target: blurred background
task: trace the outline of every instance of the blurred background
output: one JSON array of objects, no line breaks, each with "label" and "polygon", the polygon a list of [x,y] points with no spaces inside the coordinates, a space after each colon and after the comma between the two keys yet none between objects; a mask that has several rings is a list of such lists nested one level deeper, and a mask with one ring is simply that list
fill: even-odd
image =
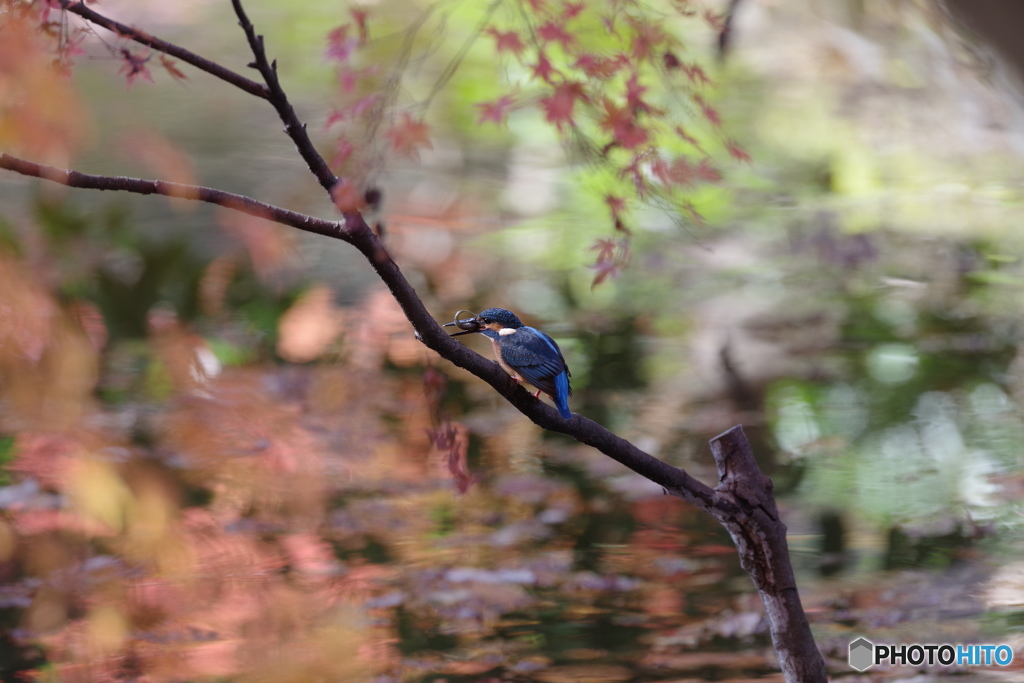
[{"label": "blurred background", "polygon": [[[361,256],[344,244],[210,207],[162,198],[67,190],[3,172],[0,181],[0,665],[5,680],[578,681],[780,680],[760,603],[727,536],[714,522],[598,453],[535,427],[479,381],[428,353]],[[390,251],[440,322],[461,310],[503,306],[557,338],[572,370],[572,408],[708,483],[716,477],[706,440],[742,422],[780,500],[805,607],[833,674],[845,674],[849,641],[1021,643],[1024,530],[1021,517],[1024,367],[1021,345],[1024,120],[1015,57],[967,3],[852,0],[747,0],[703,6],[717,13],[735,10],[725,50],[709,21],[668,24],[715,84],[704,93],[751,160],[720,158],[721,179],[693,187],[686,216],[664,205],[631,204],[629,254],[618,273],[595,286],[595,244],[617,235],[603,197],[603,161],[562,140],[537,111],[513,110],[504,125],[480,121],[476,104],[510,93],[517,74],[479,33],[491,5],[384,0],[365,7],[372,19],[360,69],[398,107],[414,102],[430,126],[431,143],[415,160],[388,153],[379,127],[345,128],[360,150],[347,175],[384,195],[375,211]],[[299,159],[272,108],[178,62],[184,81],[153,63],[152,78],[127,82],[107,34],[86,40],[71,82],[45,84],[67,115],[63,163],[44,129],[35,148],[50,162],[88,172],[197,182],[330,219],[338,213]],[[336,120],[341,74],[325,57],[330,30],[352,19],[344,4],[252,1],[247,5],[300,115],[327,158],[340,151]],[[246,44],[228,3],[106,0],[95,9],[255,77]],[[989,680],[1007,671],[935,669],[913,679]],[[661,108],[681,106],[666,79],[647,94]],[[722,140],[697,126],[691,134],[711,149]],[[462,337],[474,350],[490,355],[486,340]]]}]

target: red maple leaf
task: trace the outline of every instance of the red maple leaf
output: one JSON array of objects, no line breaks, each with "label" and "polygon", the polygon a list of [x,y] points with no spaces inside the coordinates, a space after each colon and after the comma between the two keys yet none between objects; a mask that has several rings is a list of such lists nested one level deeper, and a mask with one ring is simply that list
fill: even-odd
[{"label": "red maple leaf", "polygon": [[657,47],[666,41],[666,35],[659,26],[639,19],[632,19],[630,22],[635,32],[631,45],[631,54],[637,61],[641,61],[652,58]]},{"label": "red maple leaf", "polygon": [[705,104],[702,109],[704,115],[713,126],[720,127],[722,123],[721,118],[717,110]]},{"label": "red maple leaf", "polygon": [[622,55],[614,59],[602,57],[588,53],[583,53],[574,64],[574,68],[582,69],[587,75],[593,78],[605,79],[611,77],[623,67],[628,62],[628,58],[622,59],[626,56]]},{"label": "red maple leaf", "polygon": [[332,169],[340,169],[345,162],[351,157],[355,150],[354,145],[346,138],[340,137],[335,146],[335,152],[331,160],[330,165]]},{"label": "red maple leaf", "polygon": [[712,165],[709,159],[705,158],[700,161],[695,170],[696,176],[701,180],[708,182],[716,182],[720,181],[722,177],[720,172],[715,168]]},{"label": "red maple leaf", "polygon": [[[83,31],[68,38],[61,49],[61,56],[65,63],[69,65],[73,63],[75,57],[87,55],[82,46],[87,34]],[[165,58],[162,54],[161,61]]]},{"label": "red maple leaf", "polygon": [[694,100],[700,107],[705,118],[715,127],[720,127],[722,122],[719,113],[699,95],[694,95]]},{"label": "red maple leaf", "polygon": [[568,81],[555,86],[552,96],[540,100],[540,104],[544,107],[547,121],[555,123],[560,131],[564,124],[573,123],[573,114],[576,101],[580,100],[587,101],[583,83],[572,81]]},{"label": "red maple leaf", "polygon": [[568,51],[574,39],[572,35],[567,32],[563,24],[551,20],[545,23],[536,30],[537,36],[546,42],[558,42],[562,47],[562,49]]},{"label": "red maple leaf", "polygon": [[701,86],[711,85],[713,82],[707,75],[701,66],[694,64],[687,64],[682,67],[684,72],[692,83]]},{"label": "red maple leaf", "polygon": [[465,428],[446,419],[438,427],[426,431],[432,446],[445,455],[448,469],[460,493],[465,493],[471,485],[477,481],[477,477],[470,473],[467,460],[468,442],[460,435]]},{"label": "red maple leaf", "polygon": [[121,48],[120,51],[123,63],[118,73],[126,74],[127,86],[129,89],[137,78],[143,78],[151,82],[154,82],[150,71],[146,64],[151,58],[148,49],[145,54],[133,53],[125,48]]},{"label": "red maple leaf", "polygon": [[498,53],[509,52],[518,57],[523,51],[525,47],[517,32],[511,30],[503,32],[493,27],[489,27],[486,32],[494,37],[496,45],[496,49]]},{"label": "red maple leaf", "polygon": [[176,80],[182,81],[187,80],[186,75],[177,68],[175,62],[167,57],[166,55],[161,54],[159,58],[160,63],[168,73],[170,75]]},{"label": "red maple leaf", "polygon": [[631,114],[626,108],[617,106],[609,98],[604,98],[602,103],[605,111],[603,115],[598,122],[599,126],[605,130],[614,134],[616,129],[632,118]]},{"label": "red maple leaf", "polygon": [[326,53],[327,59],[343,62],[348,60],[359,44],[359,38],[355,36],[348,36],[350,25],[346,24],[333,29],[328,35],[328,47]]},{"label": "red maple leaf", "polygon": [[356,101],[347,108],[349,114],[354,117],[360,116],[372,110],[383,95],[380,93],[371,93],[371,94]]},{"label": "red maple leaf", "polygon": [[695,183],[699,176],[698,166],[691,164],[686,158],[680,157],[673,161],[664,177],[665,182],[672,183],[682,186],[687,186]]},{"label": "red maple leaf", "polygon": [[691,145],[697,149],[703,151],[699,143],[696,139],[691,136],[687,134],[681,125],[677,125],[674,130],[679,137],[683,140]]},{"label": "red maple leaf", "polygon": [[618,144],[627,149],[634,149],[648,141],[648,131],[638,124],[632,111],[623,107],[619,107],[606,98],[602,102],[606,113],[599,121],[599,125],[606,130],[610,131]]},{"label": "red maple leaf", "polygon": [[350,13],[357,26],[359,34],[359,44],[364,45],[368,42],[369,38],[368,24],[367,23],[369,12],[366,8],[351,8]]},{"label": "red maple leaf", "polygon": [[751,158],[750,154],[736,142],[732,140],[729,140],[725,142],[728,153],[736,160],[742,162],[750,162]]},{"label": "red maple leaf", "polygon": [[590,248],[591,251],[598,251],[597,260],[599,262],[611,260],[614,256],[617,246],[617,242],[609,238],[597,240]]},{"label": "red maple leaf", "polygon": [[642,100],[642,95],[648,88],[639,84],[638,80],[638,76],[635,71],[626,84],[626,97],[628,106],[634,113],[645,112],[651,112],[652,108],[647,103]]},{"label": "red maple leaf", "polygon": [[605,59],[589,53],[583,53],[573,65],[573,68],[582,69],[587,75],[592,77],[596,76],[600,73],[600,69]]},{"label": "red maple leaf", "polygon": [[343,93],[352,93],[355,89],[360,75],[359,71],[346,67],[344,67],[338,70],[338,81]]},{"label": "red maple leaf", "polygon": [[664,185],[690,186],[699,181],[714,182],[721,180],[721,173],[712,166],[709,159],[705,158],[695,164],[684,157],[678,157],[670,164],[660,159],[652,165],[652,172]]},{"label": "red maple leaf", "polygon": [[549,83],[553,82],[551,76],[556,72],[543,50],[538,52],[538,60],[537,64],[533,65],[533,76]]},{"label": "red maple leaf", "polygon": [[567,20],[574,18],[580,14],[585,9],[586,5],[584,2],[568,2],[563,5],[562,12],[563,17]]},{"label": "red maple leaf", "polygon": [[650,165],[651,173],[662,182],[662,184],[668,185],[671,181],[669,173],[670,169],[668,164],[664,159],[658,158]]},{"label": "red maple leaf", "polygon": [[50,10],[62,10],[64,9],[59,0],[44,0],[43,3],[44,7],[40,14],[40,21],[43,23],[49,22]]},{"label": "red maple leaf", "polygon": [[324,125],[324,129],[328,129],[334,125],[342,122],[346,119],[346,114],[344,110],[334,109],[328,116]]},{"label": "red maple leaf", "polygon": [[609,194],[604,197],[604,201],[608,205],[614,219],[618,221],[626,210],[626,202],[625,198]]},{"label": "red maple leaf", "polygon": [[597,272],[592,282],[592,289],[599,285],[610,277],[614,280],[621,272],[621,268],[612,261],[597,262],[591,266]]},{"label": "red maple leaf", "polygon": [[627,149],[635,149],[643,145],[648,142],[649,136],[648,130],[638,124],[635,120],[631,120],[616,131],[615,138],[618,143],[623,147]]},{"label": "red maple leaf", "polygon": [[[648,189],[647,174],[648,160],[650,152],[643,149],[640,153],[635,154],[630,164],[622,169],[620,173],[620,177],[624,178],[628,176],[631,178],[634,188],[639,198],[643,198],[647,196],[647,187]],[[664,163],[659,159],[655,163]]]},{"label": "red maple leaf", "polygon": [[403,113],[401,122],[391,127],[384,135],[391,141],[393,151],[413,159],[418,158],[420,148],[433,149],[429,137],[429,127],[421,120],[415,120],[410,113]]},{"label": "red maple leaf", "polygon": [[479,103],[475,105],[481,110],[477,123],[483,123],[487,121],[492,121],[497,124],[504,124],[509,110],[515,103],[515,97],[511,95],[506,95],[493,102],[489,102]]}]

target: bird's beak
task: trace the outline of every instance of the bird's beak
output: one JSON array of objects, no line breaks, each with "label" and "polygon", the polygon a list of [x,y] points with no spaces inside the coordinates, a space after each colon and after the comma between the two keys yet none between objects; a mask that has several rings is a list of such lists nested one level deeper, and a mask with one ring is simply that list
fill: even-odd
[{"label": "bird's beak", "polygon": [[[452,337],[463,335],[480,332],[485,328],[480,327],[479,328],[469,329],[465,329],[459,332],[448,335]],[[453,325],[455,323],[449,323],[444,326]]]},{"label": "bird's beak", "polygon": [[[474,333],[482,331],[485,327],[476,316],[469,318],[459,319],[457,312],[456,319],[443,325],[445,327],[452,326],[456,326],[462,330],[449,336],[457,336]],[[461,314],[463,311],[459,311]]]}]

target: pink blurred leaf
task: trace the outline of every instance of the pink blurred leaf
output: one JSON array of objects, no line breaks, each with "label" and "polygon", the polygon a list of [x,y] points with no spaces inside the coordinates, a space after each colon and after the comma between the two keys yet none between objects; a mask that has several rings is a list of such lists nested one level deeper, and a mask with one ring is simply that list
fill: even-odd
[{"label": "pink blurred leaf", "polygon": [[536,28],[536,34],[543,42],[555,42],[560,44],[563,50],[568,50],[574,41],[573,37],[565,28],[564,24],[551,20]]},{"label": "pink blurred leaf", "polygon": [[497,52],[500,54],[506,52],[518,56],[524,51],[525,47],[518,33],[514,31],[508,31],[502,32],[494,27],[490,27],[485,31],[492,36],[495,40]]},{"label": "pink blurred leaf", "polygon": [[121,48],[120,52],[123,62],[119,72],[126,75],[127,88],[131,88],[137,78],[142,78],[152,83],[153,79],[148,67],[146,63],[150,60],[151,56],[148,50],[144,53],[132,52],[126,48]]},{"label": "pink blurred leaf", "polygon": [[414,119],[412,115],[406,112],[402,116],[401,121],[388,130],[385,135],[391,142],[393,150],[402,155],[414,159],[418,158],[420,148],[432,149],[432,144],[429,138],[429,128],[426,123],[421,120]]},{"label": "pink blurred leaf", "polygon": [[326,55],[329,60],[343,62],[348,60],[359,45],[360,41],[359,36],[349,36],[350,24],[344,24],[331,31],[328,35],[328,46]]},{"label": "pink blurred leaf", "polygon": [[490,121],[500,125],[505,123],[508,114],[508,110],[513,107],[516,101],[514,96],[510,95],[506,95],[493,102],[489,102],[479,103],[475,105],[480,111],[478,123],[482,123]]}]

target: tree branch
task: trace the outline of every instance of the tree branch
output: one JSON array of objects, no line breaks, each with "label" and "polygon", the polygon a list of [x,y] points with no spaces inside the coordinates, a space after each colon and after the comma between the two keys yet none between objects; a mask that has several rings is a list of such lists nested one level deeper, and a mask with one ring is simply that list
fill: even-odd
[{"label": "tree branch", "polygon": [[493,361],[487,359],[451,337],[436,321],[376,235],[358,212],[347,213],[343,222],[330,221],[291,211],[244,196],[213,188],[162,181],[115,176],[94,175],[39,164],[0,152],[0,168],[71,187],[85,189],[123,191],[146,195],[154,194],[183,199],[210,203],[309,232],[348,242],[362,253],[398,302],[419,339],[431,350],[488,383],[516,408],[540,427],[568,435],[599,450],[629,468],[706,511],[710,511],[716,503],[715,491],[685,472],[651,456],[597,423],[576,414],[571,420],[563,420],[555,409],[534,398]]},{"label": "tree branch", "polygon": [[487,382],[517,409],[542,428],[566,434],[597,449],[629,468],[706,511],[710,511],[717,504],[715,491],[682,470],[657,459],[593,421],[578,415],[569,420],[562,419],[555,409],[534,398],[493,361],[487,359],[450,337],[436,321],[376,235],[358,212],[347,213],[343,222],[329,221],[261,202],[249,197],[212,188],[164,181],[88,174],[39,164],[0,152],[0,168],[71,187],[84,189],[123,191],[146,195],[154,194],[183,199],[210,203],[309,232],[348,242],[362,253],[398,302],[419,339],[442,357]]},{"label": "tree branch", "polygon": [[149,180],[118,176],[93,175],[40,164],[0,152],[0,167],[26,176],[35,177],[71,187],[107,191],[123,191],[146,195],[154,194],[183,199],[210,203],[309,232],[346,241],[350,241],[345,223],[321,219],[292,211],[256,200],[250,197],[203,186],[190,185],[159,180]]},{"label": "tree branch", "polygon": [[245,12],[240,0],[232,0],[232,4],[239,19],[239,24],[245,33],[255,59],[251,65],[258,69],[263,77],[269,90],[268,99],[275,108],[285,127],[285,131],[295,144],[299,153],[324,189],[331,192],[338,180],[324,159],[315,148],[307,133],[305,124],[300,121],[280,83],[277,75],[276,60],[272,63],[267,59],[262,36],[256,34],[255,29]]},{"label": "tree branch", "polygon": [[60,0],[63,9],[79,16],[93,24],[100,26],[116,34],[127,38],[158,51],[177,58],[195,67],[227,82],[254,96],[270,100],[270,90],[264,85],[249,79],[216,63],[206,59],[186,49],[150,35],[140,30],[110,19],[86,6],[83,0]]},{"label": "tree branch", "polygon": [[565,434],[604,453],[627,467],[704,510],[708,512],[717,501],[713,490],[684,471],[654,457],[595,422],[576,414],[571,420],[563,420],[554,408],[536,398],[517,383],[495,362],[485,358],[449,336],[428,311],[396,263],[390,258],[376,234],[369,228],[357,213],[348,219],[350,242],[364,255],[401,307],[420,341],[443,358],[464,369],[488,383],[511,404],[541,428]]},{"label": "tree branch", "polygon": [[[543,429],[564,433],[592,447],[714,516],[729,532],[737,546],[743,568],[751,575],[765,605],[775,646],[786,681],[826,681],[824,663],[814,643],[798,595],[786,541],[786,529],[781,520],[772,495],[772,481],[761,473],[741,427],[735,427],[712,440],[711,447],[719,472],[719,484],[713,489],[682,470],[654,457],[596,423],[577,414],[565,421],[552,406],[537,400],[494,362],[484,358],[453,338],[437,323],[382,243],[358,212],[345,213],[343,221],[328,221],[213,188],[154,180],[93,175],[41,165],[0,152],[0,168],[72,187],[159,195],[206,202],[349,243],[361,252],[402,309],[419,340],[443,358],[488,383],[512,405]],[[261,37],[257,35],[239,0],[231,0],[255,57],[254,65],[266,80],[266,88],[218,66],[200,67],[194,54],[102,17],[78,2],[60,0],[65,9],[141,43],[180,58],[272,102],[303,159],[328,193],[339,182],[315,148],[279,83],[275,63],[268,62]]]},{"label": "tree branch", "polygon": [[593,447],[637,473],[715,517],[726,528],[737,547],[743,569],[750,575],[764,603],[773,641],[786,682],[824,683],[827,679],[825,666],[804,614],[789,557],[786,531],[772,494],[773,482],[761,472],[741,426],[734,427],[710,441],[719,474],[719,484],[713,489],[685,472],[647,453],[593,421],[575,413],[570,420],[562,419],[554,408],[536,399],[494,362],[484,358],[448,335],[427,311],[413,288],[386,252],[378,237],[356,213],[348,222],[351,242],[366,258],[402,308],[421,341],[440,356],[487,382],[519,411],[543,429],[563,433]]},{"label": "tree branch", "polygon": [[[442,357],[488,383],[522,413],[542,428],[565,434],[595,448],[629,468],[708,512],[717,504],[715,491],[685,472],[650,455],[595,422],[576,414],[571,420],[563,420],[554,409],[533,397],[497,365],[449,336],[429,312],[405,276],[358,212],[346,213],[343,222],[329,221],[264,203],[250,197],[208,187],[119,176],[94,175],[39,164],[0,152],[0,168],[75,188],[120,191],[149,195],[153,194],[210,203],[309,232],[349,242],[363,254],[396,299],[416,333],[417,338]],[[61,0],[63,8],[107,29],[182,60],[273,103],[302,156],[325,189],[330,191],[338,180],[313,145],[280,84],[275,64],[268,61],[263,43],[246,14],[240,0],[231,1],[255,57],[254,64],[268,84],[264,87],[189,51],[105,17],[85,6],[83,1]]]},{"label": "tree branch", "polygon": [[740,426],[736,426],[711,440],[710,445],[718,469],[720,482],[715,490],[720,502],[710,511],[728,531],[736,545],[742,567],[753,579],[764,604],[773,641],[786,681],[827,681],[824,662],[814,640],[801,603],[789,555],[785,524],[781,520],[772,492],[774,483],[758,467],[753,451]]}]

